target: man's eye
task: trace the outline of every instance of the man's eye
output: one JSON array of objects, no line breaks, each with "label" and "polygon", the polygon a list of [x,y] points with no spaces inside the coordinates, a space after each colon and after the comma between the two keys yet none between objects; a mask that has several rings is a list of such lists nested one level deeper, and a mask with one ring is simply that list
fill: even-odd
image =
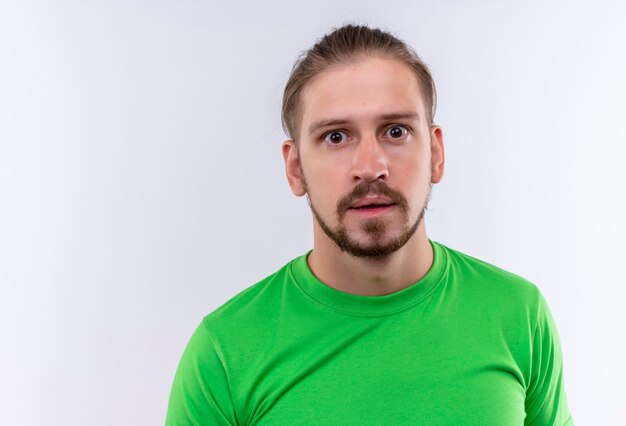
[{"label": "man's eye", "polygon": [[386,132],[386,136],[387,136],[393,139],[398,139],[403,137],[407,135],[408,133],[408,129],[404,126],[397,125],[389,128]]},{"label": "man's eye", "polygon": [[335,145],[340,143],[348,139],[348,137],[345,132],[339,131],[332,131],[325,135],[324,140],[329,143]]}]

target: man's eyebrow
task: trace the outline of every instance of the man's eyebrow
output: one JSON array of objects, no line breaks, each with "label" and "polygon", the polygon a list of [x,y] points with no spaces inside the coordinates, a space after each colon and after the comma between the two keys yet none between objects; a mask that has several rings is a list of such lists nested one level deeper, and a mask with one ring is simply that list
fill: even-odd
[{"label": "man's eyebrow", "polygon": [[[311,135],[319,129],[332,126],[343,125],[351,122],[349,119],[328,119],[326,120],[322,120],[315,122],[310,125],[308,133]],[[392,113],[382,114],[377,117],[377,119],[382,120],[395,120],[402,119],[419,120],[419,114],[412,112],[399,112],[397,113]]]},{"label": "man's eyebrow", "polygon": [[402,112],[398,113],[395,113],[383,114],[379,117],[384,120],[404,119],[419,120],[419,117],[420,118],[418,114],[414,112]]},{"label": "man's eyebrow", "polygon": [[313,134],[315,132],[319,129],[332,126],[342,125],[350,122],[346,119],[329,119],[327,120],[322,120],[312,123],[308,130],[309,135]]}]

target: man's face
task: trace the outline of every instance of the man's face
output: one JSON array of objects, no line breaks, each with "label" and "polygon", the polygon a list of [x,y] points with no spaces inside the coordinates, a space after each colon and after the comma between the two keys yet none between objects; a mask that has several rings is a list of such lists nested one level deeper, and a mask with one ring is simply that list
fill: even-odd
[{"label": "man's face", "polygon": [[298,147],[289,140],[283,146],[287,172],[293,192],[297,195],[307,195],[318,228],[343,251],[357,257],[380,257],[389,255],[406,244],[419,226],[428,202],[432,185],[440,180],[443,169],[443,158],[439,169],[431,160],[431,141],[433,137],[441,144],[440,128],[428,124],[422,96],[416,76],[406,65],[395,60],[371,58],[333,68],[316,76],[301,97],[301,117]]}]

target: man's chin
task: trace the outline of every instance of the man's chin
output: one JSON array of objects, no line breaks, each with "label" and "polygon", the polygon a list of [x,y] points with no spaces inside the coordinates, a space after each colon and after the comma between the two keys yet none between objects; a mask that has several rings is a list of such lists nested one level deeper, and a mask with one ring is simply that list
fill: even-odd
[{"label": "man's chin", "polygon": [[364,232],[364,230],[353,231],[351,234],[349,229],[338,229],[331,237],[339,248],[344,252],[356,257],[369,258],[384,258],[396,252],[407,244],[416,232],[419,221],[417,221],[411,228],[395,230],[387,229],[379,229],[372,232]]},{"label": "man's chin", "polygon": [[405,242],[398,241],[397,239],[391,239],[383,241],[378,241],[374,242],[361,240],[362,241],[357,241],[345,239],[340,239],[335,241],[335,242],[341,251],[355,257],[370,258],[381,258],[386,257],[394,253],[404,246]]},{"label": "man's chin", "polygon": [[346,227],[341,225],[335,230],[325,222],[311,205],[311,209],[316,220],[322,230],[328,238],[332,240],[341,251],[355,257],[366,258],[384,258],[396,252],[405,245],[416,231],[419,220],[408,230],[404,229],[390,229],[389,225],[386,221],[372,220],[365,224],[360,224],[355,227],[353,223]]},{"label": "man's chin", "polygon": [[380,245],[366,246],[358,246],[354,245],[350,246],[339,247],[342,251],[354,257],[363,258],[375,259],[379,259],[387,257],[398,251],[402,247],[392,246],[384,246]]}]

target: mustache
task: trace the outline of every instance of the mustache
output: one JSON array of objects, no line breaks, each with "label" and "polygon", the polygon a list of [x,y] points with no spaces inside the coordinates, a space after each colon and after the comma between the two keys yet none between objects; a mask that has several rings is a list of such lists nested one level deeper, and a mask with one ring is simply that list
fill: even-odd
[{"label": "mustache", "polygon": [[369,195],[377,195],[386,197],[390,199],[392,203],[397,204],[399,208],[407,212],[408,208],[408,202],[401,192],[391,188],[383,181],[379,180],[374,181],[364,181],[358,184],[350,193],[340,199],[337,209],[340,219],[342,218],[353,203],[359,199]]}]

